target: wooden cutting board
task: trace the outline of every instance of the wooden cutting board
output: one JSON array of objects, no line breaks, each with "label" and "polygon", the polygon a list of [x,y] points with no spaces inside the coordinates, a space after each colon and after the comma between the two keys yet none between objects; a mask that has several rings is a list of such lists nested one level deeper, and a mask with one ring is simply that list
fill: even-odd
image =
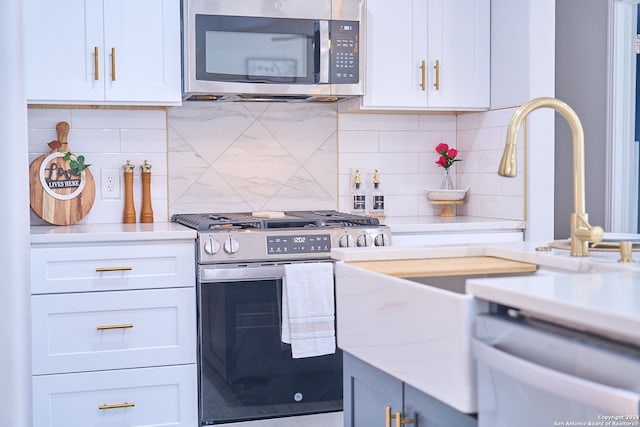
[{"label": "wooden cutting board", "polygon": [[58,148],[38,157],[31,163],[29,171],[30,179],[30,205],[33,212],[45,222],[55,225],[68,225],[76,223],[86,216],[93,205],[95,197],[95,186],[93,177],[88,167],[77,174],[71,169],[71,161],[78,158],[73,154],[69,160],[64,160],[65,153],[71,152],[67,141],[69,130],[68,122],[60,122],[56,125]]},{"label": "wooden cutting board", "polygon": [[351,262],[347,264],[380,273],[402,278],[448,276],[479,274],[516,273],[535,272],[538,267],[534,264],[486,256],[477,257],[438,258],[420,259],[396,260]]}]

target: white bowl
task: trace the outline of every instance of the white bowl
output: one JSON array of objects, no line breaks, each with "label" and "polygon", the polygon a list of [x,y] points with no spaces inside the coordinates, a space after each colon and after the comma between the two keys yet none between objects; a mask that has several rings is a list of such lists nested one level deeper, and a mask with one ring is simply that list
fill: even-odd
[{"label": "white bowl", "polygon": [[466,194],[470,187],[465,188],[467,189],[442,190],[444,189],[425,189],[428,199],[432,201],[457,201],[461,200],[465,198]]}]

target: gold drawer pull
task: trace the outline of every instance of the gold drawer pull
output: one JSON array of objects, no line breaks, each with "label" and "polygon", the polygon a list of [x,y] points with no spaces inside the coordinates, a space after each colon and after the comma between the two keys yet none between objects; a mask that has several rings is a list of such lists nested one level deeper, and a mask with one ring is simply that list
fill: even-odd
[{"label": "gold drawer pull", "polygon": [[100,410],[116,409],[123,408],[133,407],[136,405],[133,403],[123,402],[125,403],[117,404],[107,404],[101,405],[97,408]]},{"label": "gold drawer pull", "polygon": [[132,267],[128,266],[125,266],[121,267],[106,267],[96,268],[96,272],[104,272],[123,271],[131,271],[132,269]]},{"label": "gold drawer pull", "polygon": [[115,48],[112,47],[111,52],[111,60],[112,72],[112,76],[111,80],[114,81],[116,80],[116,69]]},{"label": "gold drawer pull", "polygon": [[[403,419],[402,417],[402,413],[397,411],[394,415],[395,421],[395,427],[400,427],[404,424],[409,424],[413,422],[413,420],[409,419]],[[390,406],[386,406],[385,409],[385,427],[391,427],[391,420],[392,418],[391,413],[392,411]]]},{"label": "gold drawer pull", "polygon": [[440,88],[440,61],[436,59],[434,68],[435,70],[435,81],[434,86],[435,90],[439,90]]},{"label": "gold drawer pull", "polygon": [[98,46],[94,47],[94,80],[99,80],[99,51]]},{"label": "gold drawer pull", "polygon": [[421,70],[421,80],[420,87],[423,92],[426,90],[426,61],[422,59],[420,68]]},{"label": "gold drawer pull", "polygon": [[127,329],[132,328],[135,326],[132,324],[121,324],[117,325],[109,325],[97,326],[97,330],[101,330],[100,331],[104,330],[123,329]]}]

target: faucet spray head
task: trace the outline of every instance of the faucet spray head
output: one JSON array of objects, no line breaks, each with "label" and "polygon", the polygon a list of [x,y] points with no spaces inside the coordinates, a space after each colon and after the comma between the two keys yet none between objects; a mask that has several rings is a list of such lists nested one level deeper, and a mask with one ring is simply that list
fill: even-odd
[{"label": "faucet spray head", "polygon": [[502,158],[499,166],[498,173],[500,176],[507,177],[515,177],[517,172],[516,167],[516,145],[508,142],[505,146]]}]

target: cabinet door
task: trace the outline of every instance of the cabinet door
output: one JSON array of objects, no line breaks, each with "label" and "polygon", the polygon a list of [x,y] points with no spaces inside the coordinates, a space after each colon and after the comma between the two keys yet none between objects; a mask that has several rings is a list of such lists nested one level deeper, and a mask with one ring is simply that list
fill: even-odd
[{"label": "cabinet door", "polygon": [[427,103],[426,81],[428,77],[425,69],[425,88],[421,88],[422,78],[421,66],[423,59],[427,64],[427,41],[426,34],[427,0],[367,0],[366,86],[362,103],[363,107],[426,107]]},{"label": "cabinet door", "polygon": [[390,406],[393,413],[401,410],[403,401],[403,383],[399,380],[356,358],[344,352],[344,382],[344,427],[385,427],[385,407]]},{"label": "cabinet door", "polygon": [[408,418],[412,420],[412,425],[422,427],[448,427],[452,426],[461,427],[477,427],[477,419],[471,415],[462,413],[447,405],[406,384],[404,386],[404,418]]},{"label": "cabinet door", "polygon": [[105,52],[107,56],[106,91],[106,100],[115,102],[158,103],[168,104],[181,102],[180,14],[180,0],[110,0],[104,2],[105,30]]},{"label": "cabinet door", "polygon": [[[101,68],[104,64],[102,59],[103,49],[103,40],[102,1],[89,0],[28,0],[24,2],[25,20],[25,53],[26,93],[28,102],[59,102],[80,100],[99,101],[104,99],[104,86]],[[96,48],[98,53],[97,70],[95,58]]]},{"label": "cabinet door", "polygon": [[70,374],[33,376],[33,425],[39,427],[116,427],[132,426],[141,427],[193,427],[198,425],[197,400],[197,370],[195,364],[153,368],[119,370]]},{"label": "cabinet door", "polygon": [[489,83],[490,75],[490,0],[429,0],[427,14],[429,70],[428,103],[430,108],[444,108],[459,109],[488,108],[490,93]]}]

